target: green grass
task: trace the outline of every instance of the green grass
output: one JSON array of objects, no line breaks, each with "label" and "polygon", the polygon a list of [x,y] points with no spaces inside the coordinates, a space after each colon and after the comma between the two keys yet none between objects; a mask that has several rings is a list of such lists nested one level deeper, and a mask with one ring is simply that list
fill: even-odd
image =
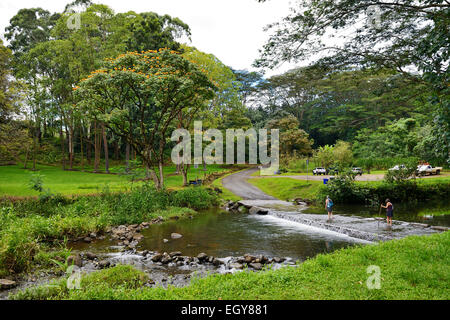
[{"label": "green grass", "polygon": [[44,201],[33,198],[19,201],[13,201],[6,199],[0,201],[0,276],[16,273],[28,272],[38,265],[44,263],[36,261],[36,256],[41,254],[41,260],[50,260],[47,252],[52,250],[59,245],[60,257],[66,258],[68,252],[62,252],[65,246],[61,246],[64,240],[87,236],[90,232],[103,233],[110,226],[126,224],[138,224],[160,216],[166,219],[176,216],[181,217],[195,214],[197,210],[205,209],[216,206],[219,198],[209,189],[201,187],[191,187],[175,191],[158,191],[151,186],[143,186],[135,189],[128,193],[103,193],[97,196],[82,196],[72,199],[57,197]]},{"label": "green grass", "polygon": [[[28,183],[33,174],[36,173],[43,175],[44,188],[48,189],[52,192],[64,195],[76,195],[97,194],[107,186],[110,191],[121,191],[129,189],[131,185],[129,178],[123,175],[113,174],[93,173],[78,171],[64,171],[59,167],[40,165],[37,166],[38,171],[25,170],[19,165],[13,166],[0,166],[0,196],[14,196],[18,197],[37,196],[39,193],[30,189]],[[165,186],[168,188],[182,187],[183,180],[181,175],[174,175],[175,171],[175,166],[167,166],[164,170],[166,177]],[[188,173],[188,179],[192,180],[196,178],[203,179],[204,175],[214,172],[220,172],[230,170],[224,166],[214,165],[208,165],[206,172],[201,169],[196,169],[192,168]],[[133,184],[136,185],[142,184],[138,182]],[[114,172],[116,168],[110,170]]]},{"label": "green grass", "polygon": [[300,180],[289,178],[252,178],[247,180],[249,182],[257,187],[264,192],[279,199],[284,200],[291,200],[297,198],[314,199],[323,183],[322,181],[312,181]]},{"label": "green grass", "polygon": [[[81,290],[66,290],[65,281],[56,282],[55,286],[50,288],[42,287],[29,289],[11,297],[15,299],[113,299],[121,300],[136,299],[166,299],[232,300],[237,299],[263,300],[314,299],[355,299],[359,300],[436,299],[449,300],[450,290],[448,284],[450,280],[450,232],[428,236],[415,236],[378,244],[342,249],[329,254],[322,254],[306,261],[295,268],[288,267],[277,270],[269,270],[257,273],[251,272],[243,272],[232,275],[212,275],[202,279],[194,279],[189,286],[182,288],[170,287],[166,289],[159,287],[155,288],[135,287],[145,280],[145,275],[128,267],[120,266],[86,276],[82,282]],[[366,269],[370,266],[378,266],[380,270],[381,288],[369,290],[366,284],[369,275]]]}]

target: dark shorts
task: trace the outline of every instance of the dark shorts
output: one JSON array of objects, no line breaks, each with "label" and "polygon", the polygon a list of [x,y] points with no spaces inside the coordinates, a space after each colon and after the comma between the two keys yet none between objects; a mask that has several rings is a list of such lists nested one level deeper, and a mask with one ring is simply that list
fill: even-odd
[{"label": "dark shorts", "polygon": [[389,210],[391,211],[387,211],[386,215],[388,216],[386,217],[393,217],[393,210]]},{"label": "dark shorts", "polygon": [[327,207],[327,211],[330,212],[332,212],[332,210],[333,212],[332,207]]}]

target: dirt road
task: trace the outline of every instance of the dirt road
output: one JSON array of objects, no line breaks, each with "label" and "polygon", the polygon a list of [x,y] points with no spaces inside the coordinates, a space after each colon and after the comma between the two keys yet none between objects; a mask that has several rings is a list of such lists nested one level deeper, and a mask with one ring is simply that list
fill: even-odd
[{"label": "dirt road", "polygon": [[254,172],[260,170],[257,168],[254,168],[242,171],[241,171],[226,177],[221,181],[224,187],[243,199],[246,200],[275,200],[277,199],[266,194],[251,184],[247,182],[247,179],[251,178],[251,176]]}]

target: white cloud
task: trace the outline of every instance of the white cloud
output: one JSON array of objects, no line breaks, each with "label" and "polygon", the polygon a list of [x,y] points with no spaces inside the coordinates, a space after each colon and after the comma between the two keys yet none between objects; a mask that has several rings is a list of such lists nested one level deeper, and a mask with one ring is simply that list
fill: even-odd
[{"label": "white cloud", "polygon": [[[224,63],[236,69],[252,69],[251,65],[258,56],[258,51],[268,38],[268,34],[262,30],[267,24],[277,21],[288,14],[290,0],[274,0],[259,4],[256,0],[163,0],[149,0],[145,1],[139,0],[98,0],[93,2],[107,5],[117,12],[124,12],[132,10],[138,12],[151,11],[161,14],[167,14],[181,19],[191,27],[192,35],[192,45],[205,52],[214,54]],[[70,0],[65,1],[57,0],[38,1],[34,0],[0,0],[0,29],[2,34],[10,19],[22,8],[41,7],[52,12],[61,12]],[[268,75],[281,72],[291,67],[290,65],[285,65],[279,70],[271,71]]]}]

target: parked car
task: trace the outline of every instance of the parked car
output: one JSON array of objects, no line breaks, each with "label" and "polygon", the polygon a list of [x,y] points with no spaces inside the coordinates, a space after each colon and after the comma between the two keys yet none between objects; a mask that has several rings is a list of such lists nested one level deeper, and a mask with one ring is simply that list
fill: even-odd
[{"label": "parked car", "polygon": [[392,168],[388,169],[390,171],[395,171],[402,170],[406,169],[406,166],[402,164],[400,165],[396,165]]},{"label": "parked car", "polygon": [[313,175],[326,175],[327,173],[326,169],[321,167],[316,167],[318,168],[314,168],[313,171]]},{"label": "parked car", "polygon": [[339,170],[338,172],[338,168],[334,167],[331,167],[327,169],[327,174],[331,174],[335,175],[333,174],[338,174]]},{"label": "parked car", "polygon": [[362,168],[356,167],[352,168],[352,171],[354,174],[362,176],[363,172]]},{"label": "parked car", "polygon": [[419,165],[416,171],[416,174],[420,176],[425,175],[430,175],[434,174],[439,175],[440,173],[443,169],[442,167],[433,167],[430,165]]}]

